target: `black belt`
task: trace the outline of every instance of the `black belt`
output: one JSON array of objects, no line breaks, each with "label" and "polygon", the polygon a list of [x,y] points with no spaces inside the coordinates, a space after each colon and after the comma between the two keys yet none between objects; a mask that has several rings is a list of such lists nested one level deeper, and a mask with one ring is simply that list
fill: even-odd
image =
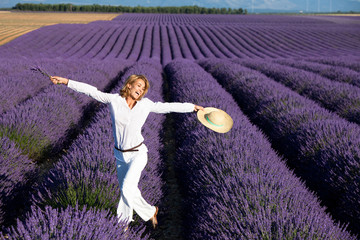
[{"label": "black belt", "polygon": [[140,151],[137,149],[136,148],[140,147],[143,143],[144,142],[141,143],[138,145],[132,148],[123,150],[120,149],[115,146],[115,149],[119,150],[117,151],[125,152],[129,152]]}]

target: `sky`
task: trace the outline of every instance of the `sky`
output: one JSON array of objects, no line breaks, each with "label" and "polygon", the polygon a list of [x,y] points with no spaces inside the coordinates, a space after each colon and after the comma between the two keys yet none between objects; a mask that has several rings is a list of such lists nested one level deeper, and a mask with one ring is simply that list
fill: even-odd
[{"label": "sky", "polygon": [[360,12],[360,0],[180,0],[182,1],[176,0],[0,0],[0,8],[6,8],[15,6],[18,3],[41,3],[45,4],[64,3],[71,3],[77,5],[90,5],[95,4],[106,5],[141,6],[167,6],[196,5],[201,7],[232,8],[240,8],[247,9],[249,13],[254,12],[260,12],[264,10],[278,11],[280,12],[287,11],[296,12],[300,11],[307,12],[335,12],[339,11],[346,12],[351,11]]}]

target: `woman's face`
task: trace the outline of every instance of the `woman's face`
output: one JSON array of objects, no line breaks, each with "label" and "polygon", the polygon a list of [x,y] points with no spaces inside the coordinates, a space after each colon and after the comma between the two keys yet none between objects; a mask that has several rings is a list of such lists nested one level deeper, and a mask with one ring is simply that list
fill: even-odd
[{"label": "woman's face", "polygon": [[132,84],[128,84],[128,88],[130,89],[130,97],[135,100],[139,99],[140,95],[141,97],[144,92],[145,88],[145,82],[141,79],[136,79]]}]

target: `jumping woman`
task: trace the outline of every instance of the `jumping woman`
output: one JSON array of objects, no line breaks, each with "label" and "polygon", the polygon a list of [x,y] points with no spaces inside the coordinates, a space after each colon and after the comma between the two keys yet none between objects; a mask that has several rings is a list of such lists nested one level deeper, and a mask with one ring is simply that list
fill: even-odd
[{"label": "jumping woman", "polygon": [[205,108],[191,103],[170,103],[154,102],[147,98],[143,98],[149,88],[149,82],[145,76],[141,75],[131,75],[126,81],[119,93],[114,94],[101,92],[95,87],[88,84],[56,76],[49,77],[54,84],[64,84],[71,89],[89,96],[102,103],[109,104],[111,115],[114,138],[114,154],[116,161],[117,175],[121,191],[120,199],[117,210],[117,215],[120,221],[125,221],[128,225],[133,219],[133,209],[145,221],[151,221],[154,228],[158,225],[157,219],[158,207],[150,205],[142,196],[138,186],[141,174],[147,163],[147,148],[143,142],[144,139],[141,133],[141,129],[147,117],[150,112],[161,113],[177,112],[182,113],[197,111]]}]

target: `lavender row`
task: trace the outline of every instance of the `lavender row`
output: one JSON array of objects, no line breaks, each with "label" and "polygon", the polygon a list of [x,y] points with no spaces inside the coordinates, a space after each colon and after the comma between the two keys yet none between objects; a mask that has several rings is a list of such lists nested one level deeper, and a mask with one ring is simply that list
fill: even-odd
[{"label": "lavender row", "polygon": [[[304,56],[311,53],[312,49],[307,46],[304,38],[301,43],[296,43],[298,36],[292,36],[296,34],[293,31],[292,34],[287,34],[288,28],[280,29],[277,28],[274,32],[272,28],[268,29],[264,29],[260,28],[252,28],[253,34],[257,36],[253,44],[256,42],[257,45],[263,45],[263,48],[272,51],[272,55],[278,55],[284,57],[288,57],[297,55],[300,56]],[[242,35],[242,32],[247,32],[247,29],[235,29],[231,31],[233,31],[241,35]],[[282,33],[285,31],[287,33]]]},{"label": "lavender row", "polygon": [[[81,51],[86,50],[90,51],[100,45],[99,44],[91,45],[92,42],[95,43],[103,37],[97,33],[102,33],[107,36],[107,32],[120,28],[120,26],[116,24],[113,26],[112,24],[103,26],[99,25],[69,24],[58,24],[51,26],[43,27],[24,35],[1,47],[1,56],[6,57],[10,55],[16,57],[27,56],[31,56],[31,58],[47,58],[70,57],[83,57],[87,56],[87,53],[81,55]],[[52,34],[55,30],[58,34]]]},{"label": "lavender row", "polygon": [[142,39],[139,38],[139,39],[136,38],[142,27],[143,26],[139,26],[133,25],[135,26],[132,26],[130,31],[128,35],[126,36],[126,40],[120,45],[123,45],[120,51],[116,54],[116,58],[127,59],[129,55],[133,49],[134,44],[138,41]]},{"label": "lavender row", "polygon": [[229,54],[240,58],[246,58],[254,56],[252,54],[248,54],[249,50],[244,46],[239,45],[239,41],[242,38],[233,37],[232,38],[226,30],[230,29],[228,28],[230,27],[221,27],[223,28],[218,27],[214,27],[214,28],[203,29],[206,31],[206,30],[210,31],[213,35],[215,35],[214,39],[218,38],[217,39],[224,44],[224,47],[228,50],[224,50],[228,53],[225,54]]},{"label": "lavender row", "polygon": [[172,60],[172,55],[173,55],[170,49],[170,42],[166,26],[162,25],[160,25],[160,35],[161,51],[161,55],[162,63],[167,63]]},{"label": "lavender row", "polygon": [[[33,159],[41,158],[44,153],[50,153],[47,151],[58,151],[57,147],[61,147],[62,144],[66,139],[69,130],[77,126],[83,115],[84,110],[92,102],[84,96],[75,95],[72,91],[66,89],[62,86],[51,85],[35,96],[25,101],[9,110],[0,117],[0,135],[9,137],[13,141],[26,153]],[[96,86],[100,89],[105,89],[123,68],[126,67],[125,62],[118,61],[116,65],[105,62],[96,63],[96,68],[94,67],[95,63],[86,65],[81,69],[68,73],[67,68],[63,69],[54,69],[58,72],[51,72],[51,74],[56,75],[83,80]],[[45,77],[39,76],[44,82],[50,82]],[[24,75],[23,79],[28,76]]]},{"label": "lavender row", "polygon": [[284,161],[271,149],[271,145],[262,134],[243,114],[229,93],[224,90],[209,73],[193,62],[182,60],[178,60],[167,65],[165,71],[170,81],[170,88],[172,101],[188,101],[197,103],[204,106],[210,106],[222,109],[230,114],[234,121],[234,125],[230,132],[223,134],[216,133],[197,123],[196,117],[192,115],[176,115],[175,120],[176,128],[177,152],[176,167],[185,189],[186,203],[189,209],[186,217],[187,235],[190,239],[288,239],[293,238],[300,239],[309,238],[330,239],[355,239],[331,220],[316,198],[286,166]]},{"label": "lavender row", "polygon": [[200,27],[193,27],[192,30],[194,32],[200,37],[203,42],[203,43],[199,45],[200,50],[201,49],[205,47],[208,47],[212,53],[213,54],[217,57],[220,58],[225,58],[234,56],[233,54],[228,51],[227,50],[222,44],[220,40],[206,32],[207,28],[204,31],[203,28],[199,26]]},{"label": "lavender row", "polygon": [[70,206],[65,209],[55,209],[47,205],[44,209],[34,206],[33,206],[30,213],[27,216],[26,220],[23,221],[17,220],[17,226],[9,228],[4,232],[0,232],[0,239],[22,239],[26,240],[41,239],[72,239],[76,240],[105,239],[148,239],[147,235],[142,237],[144,230],[139,227],[124,232],[124,224],[118,222],[117,218],[111,215],[110,211],[106,210],[102,210],[81,208],[78,206],[72,207]]},{"label": "lavender row", "polygon": [[289,67],[271,62],[266,62],[261,60],[251,61],[250,60],[242,61],[234,60],[245,66],[261,72],[270,78],[285,85],[294,91],[311,99],[317,102],[325,108],[335,112],[340,116],[345,118],[350,121],[360,124],[360,89],[349,84],[340,82],[335,82],[320,76],[316,74],[299,69]]},{"label": "lavender row", "polygon": [[360,73],[357,72],[347,68],[335,66],[330,66],[318,63],[311,62],[307,62],[303,60],[292,60],[288,59],[286,60],[281,60],[275,61],[278,63],[289,66],[297,68],[316,73],[322,76],[330,79],[335,81],[348,83],[358,87],[360,87]]},{"label": "lavender row", "polygon": [[[66,41],[67,44],[70,41],[64,37],[71,35],[72,37],[74,36],[73,32],[81,34],[84,29],[82,24],[58,24],[56,25],[46,26],[35,30],[23,35],[4,45],[0,46],[1,51],[1,57],[5,57],[5,58],[9,56],[14,57],[21,57],[26,56],[34,58],[46,58],[59,56],[54,52],[54,56],[51,51],[46,51],[49,47],[57,44],[61,44]],[[56,31],[61,34],[53,34],[55,27]]]},{"label": "lavender row", "polygon": [[[306,29],[298,28],[295,32],[293,28],[286,27],[279,29],[277,27],[275,32],[273,28],[264,29],[260,28],[255,28],[251,31],[253,31],[254,38],[257,43],[260,47],[269,51],[275,56],[280,56],[286,58],[298,55],[300,57],[307,57],[320,54],[324,50],[325,52],[331,49],[336,51],[332,54],[339,54],[347,51],[347,50],[340,48],[336,50],[334,48],[341,46],[345,48],[344,43],[337,43],[336,40],[337,36],[332,36],[332,46],[328,44],[329,40],[325,38],[324,33],[321,31],[309,28]],[[236,27],[240,32],[247,32],[247,29]],[[356,47],[356,44],[351,47]]]},{"label": "lavender row", "polygon": [[316,24],[322,26],[327,26],[331,25],[331,23],[320,20],[305,17],[283,16],[276,15],[271,16],[261,15],[248,15],[244,16],[240,15],[216,15],[188,14],[135,14],[127,13],[120,15],[112,20],[113,22],[145,24],[154,24],[180,24],[184,25],[193,24],[201,25],[199,24],[218,25],[240,24],[259,25],[266,25],[266,26],[275,24],[276,25],[293,25],[297,26],[301,25],[305,25],[307,26]]},{"label": "lavender row", "polygon": [[33,192],[37,193],[33,197],[34,203],[40,206],[49,205],[54,208],[64,208],[70,205],[74,208],[77,203],[81,206],[93,207],[100,209],[111,209],[114,211],[119,200],[119,188],[117,180],[113,154],[113,141],[111,125],[111,121],[109,116],[110,112],[107,108],[103,108],[92,118],[92,122],[89,126],[73,143],[64,155],[57,162],[45,177],[43,182],[38,183],[34,188]]},{"label": "lavender row", "polygon": [[[249,50],[249,49],[239,48],[234,48],[232,44],[228,43],[228,40],[223,38],[223,32],[230,27],[219,27],[215,31],[206,26],[180,26],[183,30],[182,34],[186,34],[188,44],[193,46],[192,51],[196,59],[215,56],[221,58],[248,57],[241,53]],[[287,41],[283,41],[284,35],[288,38],[290,34],[287,32],[281,36],[274,37],[280,30],[276,29],[268,30],[264,29],[260,29],[256,32],[248,30],[250,29],[245,27],[241,30],[241,34],[234,38],[232,37],[227,39],[234,41],[239,41],[238,38],[246,38],[245,42],[249,45],[251,51],[259,52],[264,52],[263,57],[274,57],[303,56],[316,55],[315,49],[311,48],[305,52],[301,50],[294,50],[295,46],[287,43],[295,40]],[[166,48],[177,48],[170,42],[172,42],[165,31],[160,31],[162,47],[162,62],[166,64],[169,60],[177,58],[174,56],[170,57],[167,53],[171,53]],[[316,35],[305,42],[312,47],[316,39]],[[168,32],[173,32],[177,25],[166,25]],[[323,46],[322,49],[329,52],[335,51],[331,46]],[[343,50],[336,50],[337,54],[345,52],[348,52],[348,48]],[[284,44],[288,45],[288,51],[283,51]],[[234,28],[232,32],[237,33],[240,29]],[[165,29],[165,25],[160,25],[161,29]],[[319,47],[322,43],[318,42]],[[294,39],[298,39],[297,35]],[[274,47],[270,47],[271,43]],[[300,43],[295,45],[297,46],[301,44]],[[268,37],[266,40],[264,36]],[[185,44],[185,51],[187,47]],[[265,35],[264,31],[267,31]],[[141,39],[137,40],[141,42]],[[281,50],[276,50],[277,48]]]},{"label": "lavender row", "polygon": [[[1,160],[1,171],[6,173],[1,180],[1,185],[6,188],[2,194],[5,199],[1,201],[2,208],[5,212],[6,218],[12,218],[18,213],[13,208],[17,208],[23,204],[21,199],[19,203],[19,195],[25,198],[28,191],[28,184],[36,180],[38,174],[43,162],[60,151],[69,140],[68,136],[74,133],[74,130],[82,125],[82,119],[87,106],[90,106],[88,101],[83,97],[78,97],[68,90],[64,90],[63,86],[48,86],[42,92],[9,110],[0,117],[0,135],[3,142],[1,150],[4,154]],[[89,63],[88,66],[89,75],[88,80],[103,88],[110,83],[115,76],[116,67],[111,70],[106,68],[106,62],[96,64],[96,68],[91,68],[95,65]],[[70,76],[79,76],[79,78],[84,78],[84,68],[78,72],[74,71]],[[65,64],[65,69],[59,69],[59,76],[63,70],[66,74],[67,67]],[[51,82],[48,79],[38,76],[42,81]],[[125,66],[117,66],[118,71]],[[27,77],[25,73],[22,79]],[[41,164],[36,166],[34,162]]]},{"label": "lavender row", "polygon": [[[153,31],[153,27],[151,26],[147,26],[144,35],[143,44],[141,47],[141,52],[137,58],[138,62],[139,60],[143,60],[150,59],[152,56],[152,49],[153,51],[152,43],[151,41],[147,41],[150,39],[152,39]],[[147,39],[147,40],[146,42],[145,39]]]},{"label": "lavender row", "polygon": [[[286,52],[279,56],[279,51],[270,50],[272,49],[267,42],[278,42],[281,38],[267,40],[265,45],[261,41],[257,41],[254,37],[247,33],[248,29],[244,27],[243,32],[239,33],[238,29],[233,30],[229,27],[222,27],[210,28],[203,26],[196,27],[190,26],[184,27],[180,26],[183,31],[179,33],[177,33],[178,26],[168,26],[169,32],[175,31],[182,40],[182,32],[184,32],[188,44],[193,54],[194,58],[198,59],[211,57],[226,58],[230,58],[239,57],[243,58],[252,57],[272,57],[287,56],[292,53]],[[181,41],[181,50],[187,50],[188,46]],[[193,58],[189,53],[187,57],[184,58]],[[171,48],[176,48],[172,43]],[[264,51],[264,55],[260,53]],[[293,53],[295,57],[297,53]],[[171,58],[176,60],[176,57]],[[276,44],[274,44],[274,45],[276,49]]]},{"label": "lavender row", "polygon": [[178,26],[177,28],[179,33],[177,34],[182,35],[183,35],[188,46],[192,55],[192,58],[197,59],[202,57],[203,55],[201,52],[203,51],[198,47],[197,42],[199,42],[199,44],[203,44],[190,32],[192,31],[189,31],[187,26]]},{"label": "lavender row", "polygon": [[26,182],[33,178],[37,173],[36,167],[33,161],[23,154],[9,138],[5,137],[1,137],[0,140],[0,225],[2,225],[6,218],[6,208],[14,201],[13,197],[18,194],[23,192],[24,187]]},{"label": "lavender row", "polygon": [[[180,47],[180,42],[182,42],[184,41],[183,36],[180,36],[181,39],[179,39],[174,27],[166,26],[166,29],[168,33],[169,40],[169,44],[171,48],[172,58],[175,59],[179,59],[184,58],[184,54],[182,51],[182,47]],[[188,52],[188,47],[187,50]]]},{"label": "lavender row", "polygon": [[103,47],[108,48],[110,48],[108,52],[103,57],[103,59],[114,59],[121,51],[125,46],[125,40],[126,40],[128,36],[130,31],[133,29],[132,26],[123,26],[123,30],[121,32],[117,32],[116,40],[113,43],[111,47],[106,45]]},{"label": "lavender row", "polygon": [[268,46],[270,44],[266,42],[265,43],[258,40],[254,37],[252,36],[253,34],[251,30],[251,33],[247,27],[243,28],[237,28],[235,27],[232,31],[237,33],[239,37],[243,38],[244,40],[245,41],[251,45],[256,51],[257,52],[263,54],[264,58],[268,57],[273,58],[279,57],[283,57],[283,55],[281,55],[279,56],[278,52],[275,53],[273,52],[274,50]]},{"label": "lavender row", "polygon": [[[37,185],[34,191],[37,192],[33,197],[34,204],[40,206],[49,205],[54,208],[64,208],[68,206],[74,207],[77,205],[102,209],[108,209],[115,215],[120,196],[120,189],[117,177],[115,165],[115,160],[113,156],[113,137],[110,116],[110,112],[108,108],[103,107],[95,116],[91,125],[77,138],[64,156],[59,160],[51,171],[47,175],[44,182]],[[152,204],[158,204],[162,196],[162,181],[160,175],[160,167],[161,161],[159,152],[162,147],[159,137],[159,133],[164,117],[161,115],[151,115],[142,131],[149,150],[149,161],[142,175],[139,186],[144,197]],[[151,83],[151,89],[148,94],[150,98],[156,101],[161,101],[161,77],[162,68],[155,64],[151,64],[148,62],[139,62],[128,69],[117,86],[112,92],[118,92],[129,75],[134,74],[145,74]],[[143,223],[136,224],[144,227]]]},{"label": "lavender row", "polygon": [[[26,186],[29,182],[33,182],[35,178],[31,179],[20,177],[18,180],[16,172],[20,172],[27,163],[35,158],[40,162],[40,158],[44,161],[53,150],[59,152],[61,145],[56,145],[59,137],[63,136],[62,142],[66,140],[66,132],[73,120],[78,121],[81,117],[80,112],[74,98],[68,94],[60,92],[60,88],[50,87],[45,91],[33,98],[17,106],[13,109],[0,117],[0,137],[7,138],[18,148],[20,154],[27,156],[26,158],[16,158],[17,165],[14,166],[16,170],[11,174],[13,179],[19,181],[21,187]],[[17,216],[17,211],[22,208],[24,203],[17,201],[20,196],[24,196],[26,202],[29,192],[27,188],[23,191],[19,192],[16,185],[12,185],[11,196],[7,197],[16,200],[7,202],[4,208],[6,216],[13,215]],[[29,174],[25,168],[24,175],[32,175],[31,169],[29,169]],[[61,99],[63,105],[53,104]],[[47,135],[54,136],[52,142]],[[52,122],[49,122],[48,117],[53,117]],[[62,118],[57,117],[62,115]]]},{"label": "lavender row", "polygon": [[320,64],[326,64],[332,66],[337,66],[349,68],[352,70],[359,72],[360,72],[360,62],[359,64],[360,58],[356,57],[351,57],[347,56],[345,57],[332,57],[314,58],[306,59],[306,61],[322,63]]},{"label": "lavender row", "polygon": [[[297,25],[282,24],[282,25],[277,24],[270,27],[262,25],[250,28],[242,22],[239,22],[235,25],[218,26],[219,30],[235,27],[234,32],[237,32],[239,27],[241,27],[244,34],[249,34],[251,41],[249,42],[257,41],[261,44],[261,47],[278,56],[283,50],[284,45],[288,45],[288,51],[284,51],[281,56],[289,56],[289,51],[294,52],[294,56],[309,56],[310,52],[316,53],[320,49],[328,50],[333,49],[335,45],[344,51],[348,52],[350,47],[351,49],[358,47],[358,42],[353,40],[352,36],[356,35],[356,31],[351,28],[337,28],[336,32],[343,31],[350,34],[346,41],[342,36],[341,40],[338,35],[333,34],[333,28],[338,27],[332,24],[326,25],[326,31],[317,31],[320,26],[324,28],[324,24],[320,24],[309,29],[308,25],[304,23]],[[224,54],[230,56],[234,53],[231,51],[223,50],[223,44],[219,37],[211,37],[215,41],[220,41],[215,48],[211,48],[212,51],[217,51],[218,48],[221,51],[225,51]],[[206,30],[214,29],[212,23],[211,28],[207,25],[199,24],[190,24],[185,24],[189,27],[198,29],[203,28]],[[176,20],[170,24],[152,22],[149,18],[149,21],[145,23],[146,25],[153,24],[171,27],[177,26]],[[304,45],[311,50],[304,53],[301,51],[294,51],[295,47]],[[269,24],[270,26],[272,21],[276,22],[276,18],[268,18]],[[131,18],[134,15],[125,15],[120,19]],[[327,41],[318,41],[317,39],[319,36]],[[289,38],[292,34],[294,37],[288,41],[282,39]],[[278,36],[280,32],[285,30],[285,34]],[[135,25],[144,23],[135,21]],[[303,40],[301,42],[297,40],[300,36]],[[176,19],[176,16],[168,16],[171,18]],[[199,44],[200,49],[204,44]],[[298,30],[294,32],[294,26]],[[307,36],[312,35],[304,39],[304,35]],[[297,41],[297,44],[290,44],[296,41]],[[301,34],[305,31],[308,34]],[[254,29],[258,29],[258,31],[254,31]],[[278,47],[278,51],[274,50]],[[221,21],[220,16],[218,21]],[[198,43],[200,41],[194,40]],[[265,40],[263,41],[259,41],[257,40]],[[267,39],[264,38],[265,35]]]},{"label": "lavender row", "polygon": [[230,27],[227,28],[223,28],[222,34],[226,36],[227,39],[233,39],[232,43],[235,47],[239,49],[239,52],[241,52],[250,58],[256,58],[260,57],[261,58],[265,58],[265,56],[257,47],[252,44],[255,44],[251,41],[247,40],[248,39],[241,34],[237,32],[240,32]]},{"label": "lavender row", "polygon": [[[279,57],[283,58],[294,57],[303,57],[327,55],[337,55],[349,53],[349,50],[357,48],[358,43],[354,41],[350,38],[343,42],[339,41],[337,36],[333,33],[328,36],[324,33],[315,27],[309,29],[300,27],[294,28],[295,27],[275,26],[267,28],[260,26],[250,28],[247,26],[235,25],[237,26],[221,27],[238,35],[238,37],[243,39],[260,53],[265,54],[266,57]],[[337,34],[342,30],[336,30]],[[356,35],[356,33],[352,33],[352,35]],[[330,29],[326,29],[330,32]]]},{"label": "lavender row", "polygon": [[[306,24],[276,25],[276,18],[269,18],[269,26],[260,25],[250,26],[240,21],[235,24],[225,25],[189,24],[185,25],[173,23],[169,24],[149,22],[145,23],[139,22],[128,22],[125,18],[132,19],[132,15],[125,15],[121,18],[125,21],[96,22],[85,25],[81,27],[62,24],[44,28],[27,34],[0,48],[6,54],[26,55],[40,57],[53,57],[62,56],[68,58],[92,58],[101,59],[108,58],[112,59],[117,58],[133,60],[148,58],[151,51],[151,58],[158,58],[164,64],[179,57],[200,59],[209,57],[228,58],[238,57],[242,58],[253,57],[267,58],[302,57],[314,57],[335,55],[353,54],[359,43],[356,37],[356,32],[349,26],[338,29],[332,24],[320,24],[310,27]],[[50,34],[54,31],[58,31],[58,35]],[[176,19],[176,15],[168,17]]]},{"label": "lavender row", "polygon": [[308,99],[302,97],[280,84],[255,71],[234,63],[212,59],[198,63],[209,72],[231,93],[247,115],[271,138],[273,146],[289,159],[289,165],[293,167],[296,173],[304,179],[310,187],[318,193],[321,199],[327,206],[334,217],[345,223],[349,222],[352,230],[359,232],[357,221],[360,215],[360,194],[359,177],[357,173],[360,169],[360,138],[359,140],[360,129],[358,125],[350,123],[327,111]]},{"label": "lavender row", "polygon": [[[16,58],[11,58],[1,58],[0,69],[2,74],[0,77],[1,84],[0,89],[2,93],[0,97],[0,113],[5,112],[18,104],[35,95],[45,88],[51,85],[51,81],[45,81],[43,77],[37,73],[30,71],[30,67],[40,66],[52,73],[61,72],[64,74],[68,75],[74,72],[82,71],[81,69],[85,67],[86,62],[79,60],[75,65],[74,61],[65,60],[59,61],[59,60],[36,58],[38,59],[24,57]],[[89,66],[89,68],[97,67],[96,66]]]}]

